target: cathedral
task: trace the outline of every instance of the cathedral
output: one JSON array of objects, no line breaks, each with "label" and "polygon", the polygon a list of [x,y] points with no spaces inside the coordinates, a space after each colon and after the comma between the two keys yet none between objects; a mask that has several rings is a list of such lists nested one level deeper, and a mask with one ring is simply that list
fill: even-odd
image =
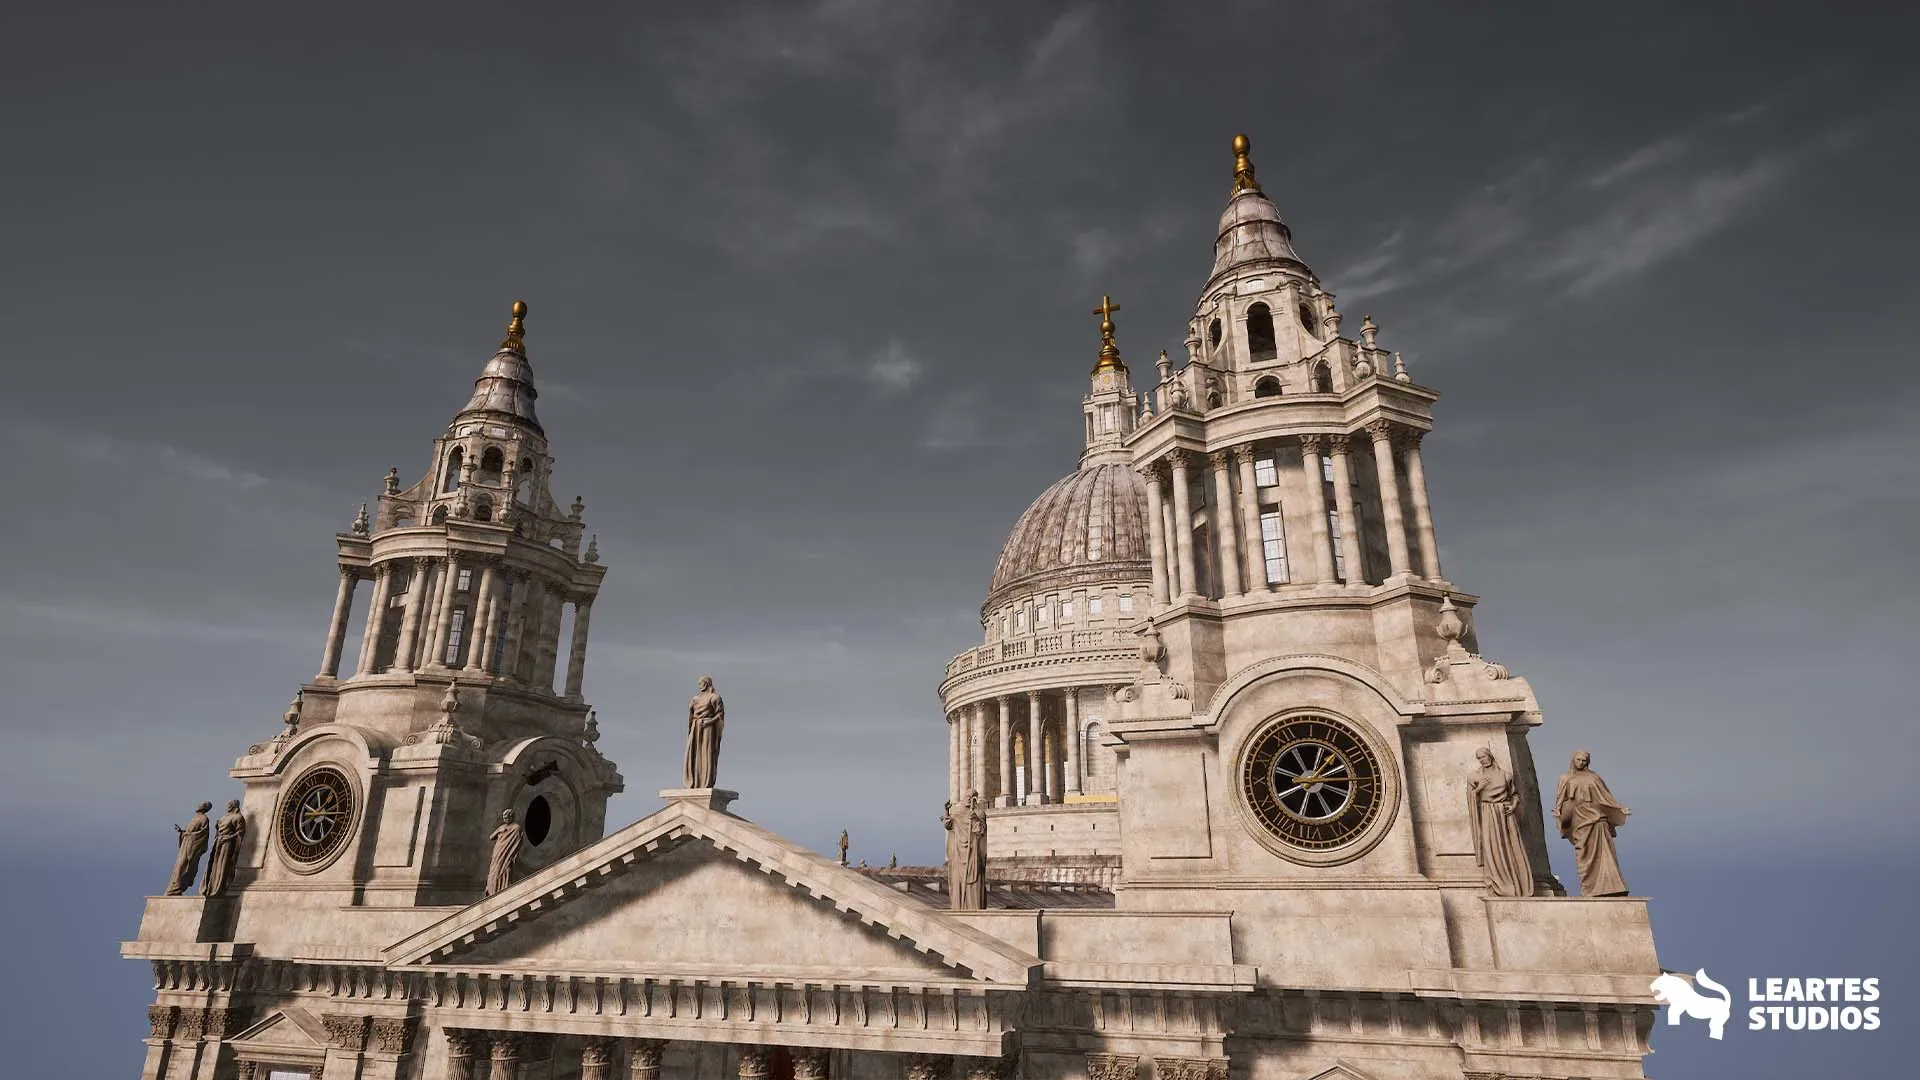
[{"label": "cathedral", "polygon": [[[1014,523],[987,584],[979,638],[939,676],[949,763],[946,866],[866,868],[798,846],[735,812],[736,794],[713,786],[725,706],[707,682],[690,705],[685,781],[643,819],[608,831],[606,801],[624,788],[581,690],[602,566],[580,502],[555,502],[522,306],[411,487],[395,472],[337,541],[339,584],[318,667],[271,734],[232,765],[244,797],[190,818],[166,894],[148,897],[137,937],[121,950],[153,971],[144,1080],[1296,1080],[1553,1080],[1642,1077],[1659,971],[1645,899],[1629,895],[1612,845],[1626,814],[1580,754],[1547,800],[1527,740],[1543,716],[1528,681],[1479,653],[1472,596],[1444,578],[1420,447],[1436,399],[1363,317],[1355,338],[1258,181],[1244,135],[1180,363],[1165,355],[1137,374],[1121,356],[1112,299],[1100,300],[1077,469],[1046,489]],[[1581,884],[1573,896],[1548,867],[1549,836],[1572,841]],[[364,596],[366,625],[348,664],[347,630]]]}]

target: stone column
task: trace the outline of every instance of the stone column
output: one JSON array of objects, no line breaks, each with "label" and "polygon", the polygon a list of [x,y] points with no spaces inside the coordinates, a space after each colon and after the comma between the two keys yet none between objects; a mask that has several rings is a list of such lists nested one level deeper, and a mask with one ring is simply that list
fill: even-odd
[{"label": "stone column", "polygon": [[1172,477],[1172,496],[1175,524],[1174,549],[1177,556],[1179,595],[1182,600],[1197,596],[1195,554],[1192,543],[1192,525],[1189,462],[1189,453],[1176,449],[1169,453]]},{"label": "stone column", "polygon": [[1306,484],[1313,550],[1312,572],[1316,582],[1334,582],[1335,574],[1325,495],[1325,483],[1322,459],[1325,439],[1316,433],[1300,436],[1304,480]]},{"label": "stone column", "polygon": [[581,1080],[612,1080],[613,1044],[610,1039],[594,1037],[585,1040],[582,1047],[580,1074]]},{"label": "stone column", "polygon": [[350,614],[359,576],[357,569],[344,566],[339,569],[340,579],[323,654],[323,659],[318,677],[327,678],[336,677],[343,647],[345,630]]},{"label": "stone column", "polygon": [[1245,531],[1244,547],[1247,554],[1247,576],[1244,592],[1252,593],[1262,588],[1271,589],[1275,583],[1268,581],[1260,519],[1260,508],[1255,460],[1256,450],[1249,444],[1241,444],[1232,448],[1240,485],[1238,512]]},{"label": "stone column", "polygon": [[408,588],[408,598],[394,660],[393,669],[402,672],[412,672],[414,668],[413,658],[423,610],[426,604],[431,563],[427,557],[416,557],[411,560],[412,570]]},{"label": "stone column", "polygon": [[448,587],[445,559],[432,560],[432,588],[428,595],[427,605],[413,658],[416,671],[432,664],[432,642],[438,632],[442,600]]},{"label": "stone column", "polygon": [[829,1071],[831,1056],[830,1051],[817,1048],[794,1048],[789,1052],[793,1063],[793,1080],[829,1080]]},{"label": "stone column", "polygon": [[1393,448],[1393,425],[1387,420],[1376,420],[1367,426],[1372,442],[1388,546],[1391,573],[1395,576],[1407,575],[1410,569],[1408,544]]},{"label": "stone column", "polygon": [[484,671],[487,658],[484,654],[490,650],[490,638],[485,631],[491,618],[495,595],[496,569],[490,564],[483,564],[474,594],[475,598],[470,606],[469,633],[470,639],[467,645],[465,670],[475,672]]},{"label": "stone column", "polygon": [[1329,455],[1331,459],[1336,507],[1341,526],[1341,543],[1346,583],[1351,584],[1366,584],[1364,557],[1361,548],[1359,525],[1352,496],[1352,485],[1348,453],[1349,437],[1343,434],[1329,435]]},{"label": "stone column", "polygon": [[948,801],[957,804],[963,801],[963,795],[960,791],[964,763],[962,759],[962,713],[957,710],[946,715],[949,729],[949,786]]},{"label": "stone column", "polygon": [[1442,575],[1437,552],[1437,542],[1431,512],[1429,496],[1420,449],[1423,432],[1409,429],[1402,436],[1415,528],[1420,550],[1422,571],[1428,579],[1440,580]]},{"label": "stone column", "polygon": [[488,1080],[518,1080],[517,1074],[525,1039],[521,1035],[505,1033],[493,1033],[489,1040],[491,1052],[491,1069]]},{"label": "stone column", "polygon": [[523,643],[530,585],[530,576],[523,572],[515,572],[513,576],[506,619],[507,633],[500,662],[497,666],[500,674],[518,680],[523,669],[521,664]]},{"label": "stone column", "polygon": [[973,714],[968,736],[972,770],[972,783],[970,791],[979,794],[984,802],[991,802],[991,793],[986,790],[987,743],[987,707],[985,702],[977,702],[972,707]]},{"label": "stone column", "polygon": [[464,1029],[447,1029],[445,1033],[449,1057],[449,1080],[486,1080],[485,1076],[477,1075],[476,1058],[484,1055],[488,1049],[485,1036],[478,1032]]},{"label": "stone column", "polygon": [[629,1041],[629,1064],[630,1080],[659,1080],[665,1043],[659,1040],[645,1039],[638,1039]]},{"label": "stone column", "polygon": [[555,675],[562,603],[558,594],[548,583],[540,584],[542,614],[539,637],[539,667],[534,681],[543,692],[552,693]]},{"label": "stone column", "polygon": [[447,668],[445,657],[447,642],[451,627],[451,617],[457,595],[461,561],[450,554],[445,561],[443,571],[445,582],[439,596],[439,611],[435,619],[435,629],[429,641],[429,655],[423,668]]},{"label": "stone column", "polygon": [[1027,785],[1028,791],[1026,805],[1045,805],[1047,801],[1044,752],[1042,743],[1043,729],[1040,695],[1038,691],[1028,691],[1029,716],[1027,750]]},{"label": "stone column", "polygon": [[1010,697],[1002,696],[997,699],[999,711],[998,733],[1000,774],[998,795],[995,800],[996,806],[1007,807],[1014,805],[1014,785],[1015,779],[1012,754],[1011,705]]},{"label": "stone column", "polygon": [[767,1047],[743,1045],[738,1050],[739,1055],[737,1075],[740,1080],[765,1080],[769,1073],[770,1051]]},{"label": "stone column", "polygon": [[[1242,583],[1241,556],[1235,519],[1237,513],[1229,470],[1229,454],[1223,450],[1209,455],[1216,497],[1211,516],[1215,523],[1221,570],[1223,598],[1242,595],[1245,590]],[[1257,520],[1254,531],[1257,536]]]},{"label": "stone column", "polygon": [[370,604],[360,657],[358,659],[358,674],[364,675],[372,673],[379,636],[385,620],[385,609],[390,596],[391,568],[383,563],[375,569],[376,578]]},{"label": "stone column", "polygon": [[1170,601],[1169,583],[1172,578],[1172,569],[1167,558],[1167,538],[1165,534],[1162,483],[1163,469],[1156,463],[1151,463],[1138,469],[1145,480],[1148,504],[1148,523],[1150,538],[1152,604],[1157,608],[1166,606]]},{"label": "stone column", "polygon": [[591,597],[583,597],[575,600],[575,618],[572,628],[568,668],[564,692],[568,701],[581,700],[587,650],[589,626],[593,601]]},{"label": "stone column", "polygon": [[1164,557],[1168,570],[1168,593],[1171,598],[1178,599],[1181,594],[1179,579],[1179,560],[1176,541],[1177,532],[1173,502],[1170,497],[1162,500],[1162,522],[1166,548]]},{"label": "stone column", "polygon": [[1065,794],[1070,797],[1079,795],[1083,792],[1079,760],[1079,744],[1081,740],[1078,717],[1077,687],[1069,687],[1063,693],[1064,714],[1063,735],[1064,748]]}]

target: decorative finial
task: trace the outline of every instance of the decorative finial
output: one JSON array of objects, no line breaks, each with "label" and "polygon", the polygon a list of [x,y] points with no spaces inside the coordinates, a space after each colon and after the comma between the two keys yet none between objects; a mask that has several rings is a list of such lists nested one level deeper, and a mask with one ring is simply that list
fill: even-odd
[{"label": "decorative finial", "polygon": [[1377,349],[1376,341],[1378,330],[1370,314],[1363,314],[1362,335],[1365,341],[1366,348],[1370,351]]},{"label": "decorative finial", "polygon": [[397,467],[390,467],[385,479],[385,494],[390,495],[395,495],[399,493],[400,489],[399,476]]},{"label": "decorative finial", "polygon": [[1120,309],[1119,305],[1113,304],[1109,296],[1103,294],[1103,303],[1092,312],[1101,316],[1100,330],[1102,341],[1098,361],[1092,373],[1096,375],[1106,372],[1126,370],[1115,340],[1115,327],[1111,318],[1112,314]]},{"label": "decorative finial", "polygon": [[600,736],[595,710],[590,709],[585,720],[581,737],[583,742],[590,747],[594,745]]},{"label": "decorative finial", "polygon": [[1464,626],[1452,601],[1450,593],[1445,595],[1439,609],[1439,616],[1436,629],[1440,637],[1451,645],[1459,640],[1463,632]]},{"label": "decorative finial", "polygon": [[1411,379],[1406,370],[1403,358],[1400,352],[1393,352],[1395,373],[1393,377],[1398,383],[1410,383]]},{"label": "decorative finial", "polygon": [[1166,350],[1161,350],[1158,356],[1156,364],[1160,380],[1164,382],[1170,375],[1172,365]]},{"label": "decorative finial", "polygon": [[570,520],[575,521],[580,521],[582,517],[584,509],[584,501],[582,497],[576,495],[571,505],[570,512]]},{"label": "decorative finial", "polygon": [[1232,144],[1235,155],[1234,192],[1251,191],[1258,193],[1262,190],[1255,178],[1255,170],[1249,156],[1250,140],[1245,134],[1238,134],[1234,136]]},{"label": "decorative finial", "polygon": [[300,690],[296,692],[285,713],[283,719],[287,729],[286,734],[291,735],[297,730],[303,705],[304,691]]},{"label": "decorative finial", "polygon": [[600,558],[597,546],[597,534],[593,534],[590,538],[588,545],[583,557],[583,561],[588,564],[597,564]]},{"label": "decorative finial", "polygon": [[528,308],[524,301],[515,300],[511,309],[512,316],[505,339],[501,343],[500,349],[524,353],[524,321]]},{"label": "decorative finial", "polygon": [[367,504],[362,503],[350,529],[353,535],[364,536],[369,535],[370,527]]}]

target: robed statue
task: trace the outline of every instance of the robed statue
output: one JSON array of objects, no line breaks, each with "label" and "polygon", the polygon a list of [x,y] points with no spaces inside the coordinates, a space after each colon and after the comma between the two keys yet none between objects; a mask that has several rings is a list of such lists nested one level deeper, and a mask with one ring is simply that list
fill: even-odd
[{"label": "robed statue", "polygon": [[848,866],[849,835],[847,831],[843,829],[840,834],[837,842],[838,858],[839,865]]},{"label": "robed statue", "polygon": [[488,872],[485,889],[485,896],[492,896],[505,889],[512,881],[516,861],[524,842],[524,830],[515,820],[514,812],[510,808],[501,813],[501,823],[491,834]]},{"label": "robed statue", "polygon": [[211,803],[203,802],[197,806],[194,814],[185,828],[175,825],[178,842],[177,856],[164,896],[182,896],[193,884],[197,874],[199,861],[208,849],[210,823],[207,816],[212,807]]},{"label": "robed statue", "polygon": [[948,872],[950,909],[955,910],[981,910],[985,908],[986,882],[986,816],[980,806],[977,793],[969,792],[964,806],[958,814],[948,802],[942,821],[949,834],[949,855]]},{"label": "robed statue", "polygon": [[1528,897],[1534,894],[1535,884],[1531,862],[1521,829],[1519,796],[1513,777],[1498,766],[1491,751],[1483,746],[1475,752],[1479,766],[1467,782],[1471,832],[1477,865],[1481,867],[1486,885],[1493,895],[1504,897]]},{"label": "robed statue", "polygon": [[1615,844],[1616,829],[1625,823],[1630,811],[1616,801],[1604,780],[1590,769],[1590,754],[1583,750],[1572,754],[1571,769],[1560,776],[1557,784],[1554,813],[1562,836],[1573,844],[1581,886],[1581,895],[1590,897],[1627,895],[1628,889],[1620,871]]},{"label": "robed statue", "polygon": [[684,787],[691,789],[710,789],[716,786],[717,765],[724,722],[724,702],[716,691],[712,678],[703,676],[699,681],[699,690],[690,702],[687,739],[683,773]]},{"label": "robed statue", "polygon": [[240,801],[231,799],[227,804],[225,814],[213,826],[213,838],[202,895],[211,897],[224,895],[231,886],[241,844],[246,832],[246,819],[240,812]]}]

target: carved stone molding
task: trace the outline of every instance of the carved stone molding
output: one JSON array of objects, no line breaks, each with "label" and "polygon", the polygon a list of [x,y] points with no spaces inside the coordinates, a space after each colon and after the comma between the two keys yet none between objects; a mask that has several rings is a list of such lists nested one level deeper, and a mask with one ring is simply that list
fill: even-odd
[{"label": "carved stone molding", "polygon": [[604,1068],[612,1063],[613,1051],[611,1040],[603,1038],[590,1038],[583,1043],[581,1053],[581,1063],[583,1068],[590,1067]]},{"label": "carved stone molding", "polygon": [[1303,454],[1314,456],[1320,455],[1326,444],[1326,439],[1323,435],[1310,433],[1299,436]]},{"label": "carved stone molding", "polygon": [[737,1076],[741,1080],[763,1080],[768,1076],[770,1055],[766,1047],[755,1046],[740,1046]]},{"label": "carved stone molding", "polygon": [[1207,1072],[1208,1080],[1228,1080],[1230,1073],[1230,1061],[1226,1058],[1212,1058],[1207,1060]]},{"label": "carved stone molding", "polygon": [[1253,444],[1243,443],[1231,447],[1231,453],[1236,464],[1243,465],[1253,461],[1257,452]]},{"label": "carved stone molding", "polygon": [[1229,467],[1232,455],[1227,451],[1215,451],[1208,454],[1208,461],[1216,471],[1226,471]]},{"label": "carved stone molding", "polygon": [[[1155,1057],[1154,1062],[1158,1080],[1226,1080],[1229,1070],[1229,1063],[1227,1058],[1183,1058]],[[1094,1079],[1090,1071],[1090,1080]]]},{"label": "carved stone molding", "polygon": [[1162,482],[1166,479],[1167,471],[1165,464],[1159,461],[1153,461],[1138,466],[1137,470],[1145,479],[1149,483],[1157,483]]},{"label": "carved stone molding", "polygon": [[487,1038],[483,1033],[466,1029],[449,1028],[444,1031],[451,1057],[470,1058],[487,1051]]},{"label": "carved stone molding", "polygon": [[953,1070],[953,1058],[945,1055],[913,1054],[907,1056],[904,1066],[906,1080],[950,1080]]},{"label": "carved stone molding", "polygon": [[356,1053],[365,1049],[370,1025],[369,1017],[338,1014],[324,1014],[321,1019],[330,1042],[334,1047]]},{"label": "carved stone molding", "polygon": [[195,1008],[181,1008],[178,1013],[174,1035],[175,1040],[197,1040],[206,1033],[206,1010]]},{"label": "carved stone molding", "polygon": [[1411,428],[1402,428],[1396,431],[1394,440],[1395,444],[1405,449],[1416,449],[1420,446],[1425,432],[1419,429]]},{"label": "carved stone molding", "polygon": [[215,1007],[206,1010],[205,1027],[205,1034],[219,1039],[223,1039],[238,1033],[243,1027],[241,1010],[225,1007]]},{"label": "carved stone molding", "polygon": [[1384,419],[1377,419],[1366,424],[1366,430],[1375,441],[1389,441],[1392,437],[1396,426],[1389,421]]},{"label": "carved stone molding", "polygon": [[177,1007],[156,1005],[148,1008],[150,1027],[150,1038],[165,1039],[172,1036],[178,1011]]},{"label": "carved stone molding", "polygon": [[[1141,1058],[1136,1055],[1124,1055],[1101,1053],[1089,1053],[1086,1059],[1086,1067],[1089,1080],[1138,1080]],[[1203,1075],[1178,1074],[1167,1080],[1205,1080]]]},{"label": "carved stone molding", "polygon": [[830,1056],[827,1050],[813,1048],[796,1049],[791,1052],[794,1080],[828,1080]]},{"label": "carved stone molding", "polygon": [[1188,450],[1176,448],[1168,451],[1166,458],[1169,468],[1177,472],[1187,472],[1191,463],[1193,456]]},{"label": "carved stone molding", "polygon": [[503,1033],[491,1033],[488,1039],[490,1054],[498,1072],[501,1066],[506,1066],[508,1070],[507,1075],[511,1075],[511,1068],[518,1066],[526,1040],[521,1034]]},{"label": "carved stone molding", "polygon": [[1350,446],[1350,435],[1343,434],[1331,434],[1326,436],[1329,453],[1338,456],[1347,454]]},{"label": "carved stone molding", "polygon": [[410,1018],[383,1017],[372,1020],[372,1037],[375,1048],[382,1053],[404,1055],[410,1051],[416,1021]]}]

